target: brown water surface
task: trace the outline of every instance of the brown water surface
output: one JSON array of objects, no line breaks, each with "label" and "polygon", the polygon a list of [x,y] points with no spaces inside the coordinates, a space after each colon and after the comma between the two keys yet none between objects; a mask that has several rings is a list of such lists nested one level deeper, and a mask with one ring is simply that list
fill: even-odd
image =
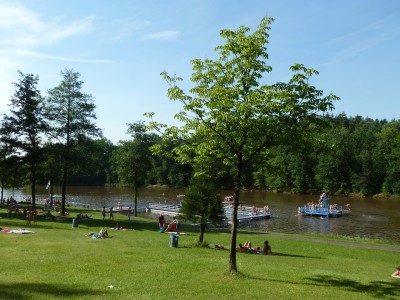
[{"label": "brown water surface", "polygon": [[[312,201],[317,202],[319,196],[302,195],[280,194],[258,191],[242,191],[241,200],[245,205],[261,207],[268,205],[272,212],[272,218],[268,220],[250,223],[244,226],[270,232],[295,233],[311,233],[337,235],[388,240],[400,243],[400,201],[388,198],[374,199],[350,197],[334,197],[331,202],[341,205],[350,204],[351,213],[338,218],[325,218],[296,216],[298,207]],[[68,187],[67,202],[81,206],[94,208],[117,206],[118,201],[122,201],[123,206],[133,206],[133,190],[125,188],[97,187]],[[140,189],[138,207],[144,207],[149,203],[176,203],[176,195],[184,194],[184,190],[155,188]],[[29,189],[22,189],[18,190],[5,190],[5,199],[13,194],[18,202],[29,196]],[[46,187],[38,187],[38,197],[48,198]],[[222,196],[233,194],[229,191],[221,191]],[[55,189],[55,193],[60,193],[60,189]]]}]

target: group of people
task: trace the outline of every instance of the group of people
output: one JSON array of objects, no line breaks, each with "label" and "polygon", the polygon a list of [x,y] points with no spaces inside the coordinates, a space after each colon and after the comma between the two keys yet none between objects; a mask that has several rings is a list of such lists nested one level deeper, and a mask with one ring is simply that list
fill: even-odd
[{"label": "group of people", "polygon": [[[134,210],[130,207],[129,206],[127,213],[128,220],[131,221],[131,218],[134,213]],[[110,220],[114,220],[114,208],[111,206],[108,211]],[[104,220],[105,220],[107,212],[105,206],[103,206],[101,210],[102,215],[103,219]],[[119,210],[122,210],[122,206],[120,207],[122,204],[118,204],[119,206]]]},{"label": "group of people", "polygon": [[179,232],[179,222],[175,215],[171,222],[167,225],[164,215],[160,214],[158,218],[159,230],[159,232],[163,233],[164,232]]},{"label": "group of people", "polygon": [[24,208],[23,211],[23,213],[26,217],[27,221],[26,225],[31,225],[32,220],[33,222],[36,226],[37,222],[37,210],[35,208],[29,209]]},{"label": "group of people", "polygon": [[271,255],[273,254],[271,248],[268,241],[264,241],[264,245],[262,249],[261,250],[259,246],[255,246],[253,249],[250,241],[246,241],[243,245],[241,244],[240,243],[238,249],[236,250],[242,253],[251,253],[256,254]]},{"label": "group of people", "polygon": [[87,214],[83,215],[85,214],[81,213],[77,215],[77,219],[80,220],[85,220],[92,219],[92,218],[91,214],[90,216]]},{"label": "group of people", "polygon": [[[110,207],[109,210],[109,216],[110,220],[114,220],[113,209],[113,207]],[[104,220],[106,216],[106,208],[107,207],[103,206],[101,211],[103,219]]]}]

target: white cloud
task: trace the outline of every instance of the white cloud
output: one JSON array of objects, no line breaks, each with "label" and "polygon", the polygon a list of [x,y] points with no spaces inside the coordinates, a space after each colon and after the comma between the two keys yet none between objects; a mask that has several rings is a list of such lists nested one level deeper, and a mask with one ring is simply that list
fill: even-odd
[{"label": "white cloud", "polygon": [[13,5],[5,3],[0,3],[0,29],[4,30],[5,29],[12,31],[15,30],[26,30],[34,32],[43,30],[44,24],[39,20],[39,16],[35,13],[31,11],[27,10],[23,7],[17,5]]},{"label": "white cloud", "polygon": [[165,40],[177,39],[179,32],[177,31],[160,31],[162,32],[157,32],[149,34],[144,35],[143,38],[143,39],[148,40],[160,39]]},{"label": "white cloud", "polygon": [[385,32],[392,31],[393,27],[392,21],[394,18],[397,19],[397,14],[393,14],[386,16],[386,17],[368,24],[363,27],[353,31],[337,37],[329,41],[328,44],[338,43],[343,41],[344,40],[352,40],[355,38],[359,38],[363,36],[363,34],[373,35],[386,34]]},{"label": "white cloud", "polygon": [[43,20],[40,15],[21,6],[2,3],[0,3],[0,32],[1,36],[0,41],[0,45],[13,46],[29,46],[46,45],[55,43],[72,36],[88,33],[92,30],[94,21],[95,18],[91,15],[80,20],[76,20],[69,24],[62,24],[60,20],[55,19],[47,22]]},{"label": "white cloud", "polygon": [[328,46],[333,47],[337,45],[337,50],[331,60],[321,64],[320,67],[323,67],[336,64],[344,61],[348,61],[355,58],[360,54],[373,48],[382,45],[387,41],[399,39],[400,35],[400,28],[397,21],[397,13],[393,13],[383,18],[368,24],[355,30],[332,39],[327,42]]},{"label": "white cloud", "polygon": [[4,113],[8,108],[7,104],[13,91],[13,87],[11,83],[15,81],[17,77],[17,70],[23,69],[29,61],[24,58],[34,58],[89,63],[109,63],[113,62],[109,60],[101,60],[56,56],[48,55],[40,52],[30,51],[35,47],[53,45],[59,43],[68,38],[89,33],[93,30],[95,19],[93,16],[87,16],[83,18],[72,20],[57,16],[47,17],[29,9],[19,4],[9,1],[0,1],[0,64],[3,68],[0,68],[0,113]]},{"label": "white cloud", "polygon": [[94,63],[113,63],[116,61],[110,60],[98,60],[92,59],[76,58],[68,57],[54,56],[38,52],[32,51],[22,50],[18,50],[15,52],[19,55],[32,57],[42,59],[58,60],[63,61],[77,62]]}]

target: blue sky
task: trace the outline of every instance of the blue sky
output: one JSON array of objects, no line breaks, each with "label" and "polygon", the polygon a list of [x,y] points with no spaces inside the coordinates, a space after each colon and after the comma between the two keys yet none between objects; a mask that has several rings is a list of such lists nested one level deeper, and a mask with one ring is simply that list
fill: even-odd
[{"label": "blue sky", "polygon": [[172,116],[180,110],[179,104],[171,101],[166,97],[168,85],[162,80],[160,73],[165,70],[184,78],[184,85],[190,87],[191,60],[195,58],[216,58],[214,48],[222,43],[219,33],[220,29],[236,29],[241,25],[255,29],[263,16],[274,17],[268,46],[269,63],[274,70],[263,79],[266,84],[289,80],[291,73],[288,68],[296,62],[318,70],[321,74],[311,82],[327,94],[332,92],[341,98],[335,105],[334,115],[343,112],[350,116],[358,115],[375,119],[400,119],[399,77],[400,63],[400,0],[338,0],[334,1],[314,0],[250,0],[244,1],[222,0],[163,0],[155,1],[117,0],[113,1],[97,0],[42,0],[0,1],[0,113],[7,113],[11,95],[15,92],[11,83],[18,80],[18,70],[39,75],[39,88],[45,97],[47,90],[56,86],[61,80],[60,71],[66,68],[79,72],[84,83],[83,91],[92,94],[96,102],[97,125],[104,130],[104,136],[115,143],[128,139],[126,124],[146,119],[142,113],[155,111],[155,119],[168,124],[176,124]]}]

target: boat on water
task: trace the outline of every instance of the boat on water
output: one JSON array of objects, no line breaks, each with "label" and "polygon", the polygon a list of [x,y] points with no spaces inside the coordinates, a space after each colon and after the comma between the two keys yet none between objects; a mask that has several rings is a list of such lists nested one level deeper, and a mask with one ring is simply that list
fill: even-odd
[{"label": "boat on water", "polygon": [[331,204],[331,199],[329,194],[323,193],[320,197],[318,203],[308,203],[303,206],[298,207],[298,215],[303,216],[317,216],[322,218],[329,217],[327,218],[336,217],[341,217],[345,213],[350,212],[350,208],[347,204],[345,211],[342,206],[335,204]]}]

